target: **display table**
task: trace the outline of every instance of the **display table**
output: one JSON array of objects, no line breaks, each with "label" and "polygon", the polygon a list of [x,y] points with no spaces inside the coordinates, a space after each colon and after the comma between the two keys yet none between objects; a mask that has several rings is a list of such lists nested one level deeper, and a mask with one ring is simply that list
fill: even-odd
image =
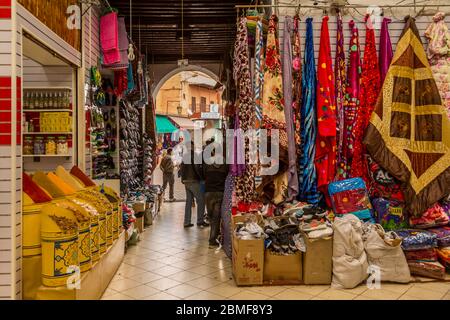
[{"label": "display table", "polygon": [[101,298],[122,262],[125,251],[125,232],[122,232],[119,237],[114,243],[93,267],[90,271],[86,272],[81,275],[81,282],[80,289],[69,289],[66,287],[46,287],[41,285],[38,289],[36,295],[36,300],[96,300]]}]

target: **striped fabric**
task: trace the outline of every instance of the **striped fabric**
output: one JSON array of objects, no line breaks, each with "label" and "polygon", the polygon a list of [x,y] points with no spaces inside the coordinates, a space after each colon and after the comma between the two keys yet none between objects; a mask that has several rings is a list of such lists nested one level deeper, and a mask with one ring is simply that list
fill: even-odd
[{"label": "striped fabric", "polygon": [[262,119],[262,113],[261,100],[262,96],[261,94],[261,90],[264,81],[263,62],[264,49],[263,51],[264,44],[263,29],[263,24],[260,18],[257,23],[256,30],[256,38],[255,57],[255,61],[254,94],[255,108],[256,122],[255,127],[259,129]]}]

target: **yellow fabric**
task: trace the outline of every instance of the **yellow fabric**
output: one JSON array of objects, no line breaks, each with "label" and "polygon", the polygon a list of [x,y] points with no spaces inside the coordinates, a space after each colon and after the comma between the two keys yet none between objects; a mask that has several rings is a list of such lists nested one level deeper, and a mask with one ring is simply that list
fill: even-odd
[{"label": "yellow fabric", "polygon": [[55,172],[58,177],[71,187],[77,191],[78,191],[82,190],[85,186],[61,166],[58,166]]},{"label": "yellow fabric", "polygon": [[47,175],[51,182],[55,184],[64,194],[65,195],[70,195],[75,193],[76,191],[76,190],[66,183],[60,178],[53,173],[48,173]]}]

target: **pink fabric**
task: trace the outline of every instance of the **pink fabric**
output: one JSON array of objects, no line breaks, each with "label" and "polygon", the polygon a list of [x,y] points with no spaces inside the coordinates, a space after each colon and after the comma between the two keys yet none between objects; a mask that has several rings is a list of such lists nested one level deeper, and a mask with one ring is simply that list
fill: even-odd
[{"label": "pink fabric", "polygon": [[101,45],[103,53],[103,60],[104,64],[112,64],[119,63],[121,59],[120,54],[119,48],[118,29],[118,16],[116,12],[112,12],[100,18],[100,37]]},{"label": "pink fabric", "polygon": [[106,68],[117,70],[122,69],[127,69],[129,64],[128,55],[128,49],[129,43],[128,36],[126,28],[125,19],[124,17],[120,17],[118,20],[118,39],[120,55],[120,61],[119,63],[111,64],[104,64],[102,65]]}]

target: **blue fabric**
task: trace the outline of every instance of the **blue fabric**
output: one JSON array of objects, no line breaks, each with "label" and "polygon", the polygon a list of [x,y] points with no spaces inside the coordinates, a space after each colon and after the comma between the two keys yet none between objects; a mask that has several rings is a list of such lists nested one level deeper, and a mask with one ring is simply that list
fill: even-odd
[{"label": "blue fabric", "polygon": [[131,63],[130,62],[128,69],[127,77],[128,79],[128,88],[127,93],[129,93],[134,90],[135,86],[133,74],[133,68]]},{"label": "blue fabric", "polygon": [[302,153],[300,161],[300,170],[303,174],[299,178],[299,182],[300,190],[298,199],[314,205],[318,204],[320,200],[320,195],[317,189],[317,175],[314,162],[316,150],[317,120],[315,107],[316,101],[316,76],[314,52],[313,33],[312,18],[307,18],[306,36],[304,60],[302,67],[302,95],[301,118],[301,129]]}]

